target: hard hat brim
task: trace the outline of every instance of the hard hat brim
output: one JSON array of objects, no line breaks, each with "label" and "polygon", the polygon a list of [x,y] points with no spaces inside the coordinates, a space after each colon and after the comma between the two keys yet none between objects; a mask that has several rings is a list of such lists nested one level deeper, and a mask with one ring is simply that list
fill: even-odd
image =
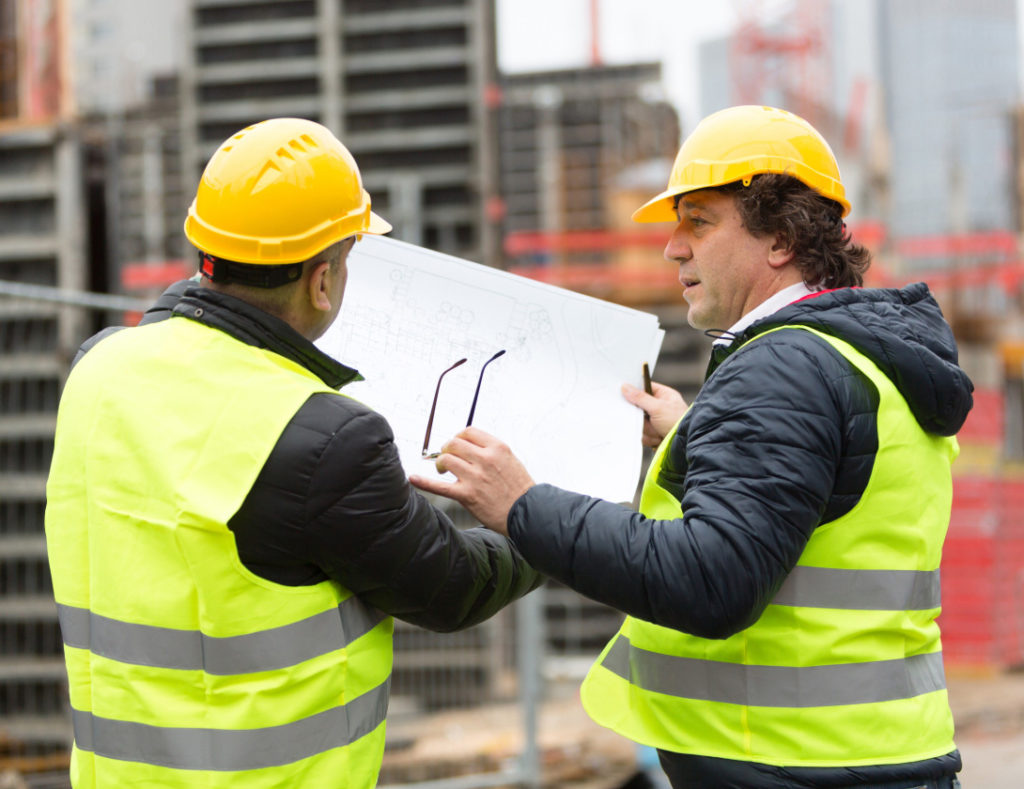
[{"label": "hard hat brim", "polygon": [[[674,207],[676,198],[681,195],[706,189],[713,189],[731,181],[726,180],[719,184],[694,185],[690,186],[680,185],[665,190],[635,210],[631,217],[632,221],[639,223],[654,223],[675,222],[679,219]],[[824,192],[821,186],[816,187],[807,183],[808,179],[795,176],[824,197],[832,200],[841,206],[843,218],[851,212],[851,205],[842,192],[841,186],[833,189],[828,193]],[[764,172],[780,172],[776,170],[767,170]]]},{"label": "hard hat brim", "polygon": [[654,223],[675,222],[679,220],[674,207],[674,198],[683,192],[672,189],[664,191],[644,204],[632,214],[632,221],[639,223]]},{"label": "hard hat brim", "polygon": [[393,228],[391,224],[375,213],[371,211],[368,225],[366,229],[359,232],[375,235],[383,235],[389,233]]}]

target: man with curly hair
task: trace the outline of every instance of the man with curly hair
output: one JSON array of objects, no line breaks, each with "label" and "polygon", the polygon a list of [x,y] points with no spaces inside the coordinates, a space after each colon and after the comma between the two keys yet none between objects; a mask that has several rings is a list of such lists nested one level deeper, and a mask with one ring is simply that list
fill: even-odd
[{"label": "man with curly hair", "polygon": [[954,437],[972,406],[972,384],[958,364],[953,334],[923,282],[898,290],[862,288],[870,255],[852,240],[843,220],[850,208],[834,156],[824,138],[804,120],[780,109],[733,107],[703,119],[679,151],[667,188],[633,214],[638,222],[675,222],[664,256],[678,265],[691,325],[716,336],[704,384],[690,407],[672,388],[655,384],[651,395],[627,386],[623,395],[646,412],[643,441],[657,448],[636,511],[534,481],[501,441],[470,427],[446,444],[436,466],[457,476],[456,483],[413,478],[414,484],[463,502],[487,526],[508,535],[529,563],[568,586],[629,615],[590,671],[580,695],[591,718],[631,739],[656,748],[672,786],[740,789],[796,787],[955,788],[960,764],[946,692],[939,632],[939,568],[952,497],[950,465],[958,450]]}]

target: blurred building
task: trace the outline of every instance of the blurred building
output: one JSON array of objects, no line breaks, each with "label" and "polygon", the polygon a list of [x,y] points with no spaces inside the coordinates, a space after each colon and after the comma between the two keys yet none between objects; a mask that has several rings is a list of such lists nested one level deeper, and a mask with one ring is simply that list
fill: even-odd
[{"label": "blurred building", "polygon": [[886,89],[886,115],[891,144],[890,231],[896,238],[1016,228],[1013,159],[1013,118],[1018,99],[1017,3],[1013,0],[891,0],[878,4],[881,78]]},{"label": "blurred building", "polygon": [[[887,222],[892,244],[893,267],[909,278],[933,277],[934,287],[960,341],[965,364],[979,387],[1002,386],[993,343],[1014,321],[1016,294],[997,274],[1016,259],[1019,208],[1014,160],[1018,155],[1015,126],[1019,84],[1016,0],[943,0],[926,3],[911,0],[878,4],[881,77],[886,88],[885,113],[890,165]],[[967,282],[964,272],[990,270],[994,276]]]},{"label": "blurred building", "polygon": [[135,0],[63,0],[68,9],[68,19],[72,86],[77,112],[86,115],[119,113],[148,99],[152,79],[156,76],[173,73],[179,68],[183,53],[182,37],[186,3],[181,0],[166,2],[139,2]]},{"label": "blurred building", "polygon": [[[606,230],[615,221],[610,207],[616,178],[626,168],[648,160],[674,156],[680,138],[677,113],[660,95],[661,65],[655,62],[504,75],[501,82],[500,136],[501,188],[506,233],[514,235],[535,232],[553,233]],[[568,249],[557,243],[519,255],[514,244],[506,252],[512,259],[532,255],[537,263],[599,263],[607,260],[612,248]]]},{"label": "blurred building", "polygon": [[18,72],[18,21],[15,11],[15,4],[10,0],[3,0],[0,4],[0,120],[16,118],[19,108]]},{"label": "blurred building", "polygon": [[181,138],[180,80],[176,75],[153,78],[146,100],[117,113],[89,116],[83,120],[96,169],[101,194],[94,201],[94,213],[102,220],[105,242],[97,251],[103,258],[93,264],[103,267],[113,288],[146,298],[155,297],[167,284],[192,274],[196,268],[194,254],[182,231],[185,214],[194,194],[187,189]]},{"label": "blurred building", "polygon": [[[1015,120],[1018,90],[1017,0],[875,0],[863,3],[840,0],[799,0],[781,17],[755,1],[747,4],[735,35],[701,45],[701,115],[738,103],[772,103],[804,115],[826,135],[836,152],[852,192],[855,219],[876,218],[884,220],[890,240],[1016,229]],[[917,255],[912,247],[905,263],[910,270],[951,265],[948,256]]]},{"label": "blurred building", "polygon": [[881,126],[886,87],[879,74],[882,62],[879,52],[878,11],[876,2],[848,2],[844,0],[797,0],[780,15],[778,5],[752,0],[739,7],[738,26],[731,35],[700,45],[700,117],[736,104],[764,104],[785,108],[806,118],[827,138],[840,164],[844,182],[854,208],[853,221],[877,220],[885,210],[885,196],[888,183],[887,132]]},{"label": "blurred building", "polygon": [[355,155],[376,208],[394,224],[395,237],[474,260],[493,263],[497,252],[497,225],[486,216],[486,206],[498,189],[493,112],[488,99],[493,98],[496,73],[493,0],[337,0],[281,0],[225,3],[218,0],[193,0],[186,24],[189,56],[183,72],[182,109],[187,192],[195,185],[202,168],[219,143],[244,126],[272,116],[295,116],[317,120],[332,129]]},{"label": "blurred building", "polygon": [[[662,189],[679,143],[679,123],[676,111],[661,97],[661,65],[654,62],[504,75],[502,79],[500,122],[501,212],[504,216],[504,261],[510,270],[601,297],[635,305],[675,300],[664,289],[665,278],[647,276],[654,270],[668,273],[660,256],[665,240],[650,229],[630,224],[628,201],[654,180],[662,183],[653,193]],[[657,170],[639,186],[636,175]]]},{"label": "blurred building", "polygon": [[67,78],[65,5],[57,1],[0,0],[0,296],[0,460],[0,767],[33,762],[39,768],[61,766],[70,740],[62,646],[46,558],[44,531],[45,482],[52,451],[57,401],[70,356],[89,328],[83,310],[11,296],[12,289],[22,287],[88,289],[86,211],[83,186],[83,141],[70,123],[71,103]]},{"label": "blurred building", "polygon": [[[52,453],[57,403],[70,355],[87,331],[83,311],[47,303],[0,297],[0,737],[33,754],[64,750],[69,740],[63,655],[46,555],[43,527],[46,477]],[[83,207],[77,188],[82,179],[79,141],[58,126],[45,124],[0,130],[0,282],[74,288],[84,287],[84,251],[80,245]]]}]

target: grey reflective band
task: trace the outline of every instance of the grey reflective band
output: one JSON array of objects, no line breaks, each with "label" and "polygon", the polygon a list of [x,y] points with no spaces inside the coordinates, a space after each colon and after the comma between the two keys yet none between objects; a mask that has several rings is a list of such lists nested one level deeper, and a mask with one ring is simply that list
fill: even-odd
[{"label": "grey reflective band", "polygon": [[215,676],[269,671],[295,665],[324,654],[344,648],[385,619],[385,615],[352,596],[333,608],[294,623],[249,634],[222,638],[209,636],[199,631],[167,628],[123,622],[93,613],[86,609],[58,604],[58,614],[64,642],[68,646],[87,649],[97,655],[121,662],[152,667],[204,671]]},{"label": "grey reflective band", "polygon": [[893,611],[926,610],[940,607],[940,570],[928,571],[875,570],[823,568],[797,565],[793,570],[771,602],[778,605],[851,610],[880,610]]},{"label": "grey reflective band", "polygon": [[688,699],[762,707],[801,708],[873,703],[910,698],[946,688],[941,652],[893,660],[804,667],[747,665],[670,656],[633,647],[627,638],[619,635],[601,665],[641,689]]},{"label": "grey reflective band", "polygon": [[99,717],[86,711],[72,710],[75,744],[79,749],[112,759],[137,762],[185,770],[240,771],[285,765],[336,748],[348,745],[376,729],[386,718],[390,679],[347,704],[288,724],[255,729],[234,730],[161,727]]}]

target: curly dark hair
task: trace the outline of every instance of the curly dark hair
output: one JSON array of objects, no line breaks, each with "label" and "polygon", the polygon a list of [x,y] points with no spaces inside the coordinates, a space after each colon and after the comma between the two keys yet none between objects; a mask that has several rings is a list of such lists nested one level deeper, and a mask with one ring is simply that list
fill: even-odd
[{"label": "curly dark hair", "polygon": [[819,194],[794,177],[784,174],[768,173],[754,176],[748,187],[737,181],[717,189],[733,195],[745,229],[755,236],[780,235],[794,253],[794,261],[808,284],[834,288],[862,285],[865,272],[872,262],[868,249],[851,241],[851,236],[842,220],[842,207],[836,202]]}]

